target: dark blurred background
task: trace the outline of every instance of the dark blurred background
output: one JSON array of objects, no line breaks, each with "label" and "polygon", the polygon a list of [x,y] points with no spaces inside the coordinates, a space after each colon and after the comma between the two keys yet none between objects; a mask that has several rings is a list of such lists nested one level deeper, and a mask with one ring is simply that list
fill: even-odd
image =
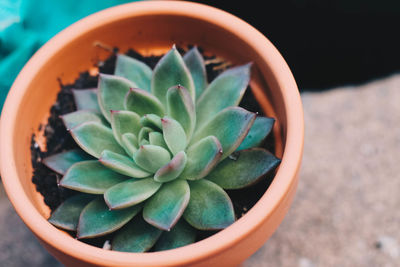
[{"label": "dark blurred background", "polygon": [[301,90],[319,90],[349,84],[359,84],[400,71],[400,0],[394,0],[299,0],[259,1],[247,0],[245,1],[211,1],[195,1],[217,7],[240,17],[259,30],[277,47],[291,68]]}]

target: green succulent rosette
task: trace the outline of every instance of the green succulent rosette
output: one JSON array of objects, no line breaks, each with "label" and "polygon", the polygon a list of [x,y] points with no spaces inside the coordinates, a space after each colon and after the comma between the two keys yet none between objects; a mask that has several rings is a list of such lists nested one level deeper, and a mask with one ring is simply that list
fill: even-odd
[{"label": "green succulent rosette", "polygon": [[270,132],[275,119],[258,116],[237,106],[249,84],[251,63],[225,70],[208,85],[204,60],[197,48],[192,48],[182,57],[175,47],[163,56],[153,70],[142,62],[121,54],[117,56],[115,75],[99,74],[98,89],[73,90],[77,111],[62,116],[65,125],[80,148],[54,155],[42,160],[48,167],[63,175],[60,186],[81,192],[61,203],[48,220],[55,226],[66,230],[75,231],[78,239],[92,238],[114,233],[111,244],[112,250],[135,252],[166,250],[194,243],[197,230],[218,230],[226,228],[236,220],[232,203],[225,189],[239,189],[251,185],[277,166],[280,160],[263,148],[257,148]]}]

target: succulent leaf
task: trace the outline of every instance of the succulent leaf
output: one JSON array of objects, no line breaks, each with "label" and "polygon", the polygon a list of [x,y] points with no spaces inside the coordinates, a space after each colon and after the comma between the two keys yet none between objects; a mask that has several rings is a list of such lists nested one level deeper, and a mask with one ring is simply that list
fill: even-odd
[{"label": "succulent leaf", "polygon": [[125,96],[124,103],[124,109],[134,112],[141,116],[148,114],[154,114],[160,116],[160,117],[164,115],[164,110],[163,106],[159,100],[154,96],[148,92],[140,89],[135,88],[131,88]]},{"label": "succulent leaf", "polygon": [[186,88],[178,85],[168,89],[166,97],[167,103],[167,114],[172,118],[178,121],[181,125],[185,131],[188,141],[191,137],[196,124],[196,116],[195,107],[193,102]]},{"label": "succulent leaf", "polygon": [[92,89],[87,89],[79,90],[73,89],[72,92],[74,99],[75,104],[77,108],[77,110],[95,110],[99,112],[101,112],[98,102],[98,97],[97,93],[98,89],[96,88],[90,88]]},{"label": "succulent leaf", "polygon": [[67,188],[86,193],[95,194],[102,194],[109,188],[121,182],[126,181],[127,177],[112,171],[112,170],[103,166],[99,161],[95,160],[89,160],[76,163],[70,167],[60,182],[60,185]]},{"label": "succulent leaf", "polygon": [[143,145],[143,141],[145,141],[149,142],[149,134],[154,131],[152,128],[146,127],[144,127],[140,130],[138,138],[139,145]]},{"label": "succulent leaf", "polygon": [[162,133],[156,132],[153,132],[149,133],[149,142],[152,146],[153,145],[159,146],[168,150],[168,148],[167,144],[166,144]]},{"label": "succulent leaf", "polygon": [[188,148],[187,153],[188,161],[184,170],[181,175],[181,179],[182,178],[190,180],[195,180],[200,179],[207,175],[214,167],[219,161],[223,152],[222,147],[219,141],[215,136],[209,136],[202,139],[193,145]]},{"label": "succulent leaf", "polygon": [[98,90],[98,102],[101,110],[105,118],[109,121],[111,120],[111,110],[124,110],[124,105],[125,97],[131,88],[137,87],[136,84],[124,78],[112,75],[102,74],[99,75]]},{"label": "succulent leaf", "polygon": [[162,122],[163,136],[166,143],[169,149],[172,153],[175,156],[178,152],[182,151],[186,148],[187,144],[187,138],[184,130],[180,124],[180,123],[173,119],[171,118],[165,117],[161,120]]},{"label": "succulent leaf", "polygon": [[123,77],[135,83],[138,87],[142,89],[150,92],[150,86],[152,74],[151,68],[144,63],[136,59],[122,54],[118,54],[117,57],[115,70],[114,74],[117,76]]},{"label": "succulent leaf", "polygon": [[156,181],[152,178],[139,179],[133,179],[127,180],[112,187],[107,190],[104,195],[105,200],[110,209],[123,209],[137,204],[142,202],[150,197],[158,191],[162,184]]},{"label": "succulent leaf", "polygon": [[197,229],[202,230],[214,230],[223,229],[229,226],[235,221],[235,217],[232,203],[226,192],[220,187],[214,183],[204,179],[189,182],[190,190],[190,201],[183,215],[183,216],[188,223]]},{"label": "succulent leaf", "polygon": [[266,137],[267,137],[271,130],[274,124],[275,120],[276,119],[264,117],[256,117],[254,123],[250,129],[250,130],[243,141],[237,149],[238,150],[242,150],[251,148],[259,146]]},{"label": "succulent leaf", "polygon": [[229,157],[222,161],[206,178],[206,179],[215,183],[225,189],[239,189],[255,183],[262,177],[275,168],[280,162],[280,160],[266,150],[261,148],[253,148],[251,149],[235,152],[234,159]]},{"label": "succulent leaf", "polygon": [[173,86],[180,85],[184,86],[188,91],[194,103],[195,97],[195,88],[193,80],[189,70],[186,66],[183,59],[177,50],[174,46],[171,50],[162,57],[155,67],[153,72],[153,76],[151,82],[151,91],[166,107],[166,94],[168,89]]},{"label": "succulent leaf", "polygon": [[141,127],[140,123],[140,119],[139,115],[133,112],[129,111],[121,110],[123,111],[111,111],[111,127],[116,141],[121,145],[122,145],[122,135],[126,133],[132,133],[136,136],[137,136],[139,132]]},{"label": "succulent leaf", "polygon": [[113,239],[112,244],[112,250],[126,252],[134,252],[138,253],[141,252],[145,252],[152,248],[159,238],[162,232],[162,231],[152,226],[147,223],[141,218],[137,216],[117,233]]},{"label": "succulent leaf", "polygon": [[65,174],[68,169],[75,163],[86,160],[92,159],[92,157],[83,151],[79,149],[75,149],[64,152],[63,152],[44,158],[42,162],[45,165],[49,168],[56,172],[60,174]]},{"label": "succulent leaf", "polygon": [[134,160],[138,166],[139,165],[142,168],[148,171],[153,173],[155,172],[161,167],[165,165],[171,160],[171,156],[168,150],[165,149],[161,147],[153,145],[142,145],[135,154],[134,156]]},{"label": "succulent leaf", "polygon": [[196,132],[192,139],[192,143],[197,141],[207,136],[212,135],[216,137],[220,142],[223,150],[223,154],[221,160],[225,158],[235,151],[238,146],[240,145],[247,134],[250,128],[253,124],[256,116],[256,114],[239,107],[230,107],[225,109],[220,112],[209,122]]},{"label": "succulent leaf", "polygon": [[118,173],[135,178],[143,178],[147,177],[152,174],[148,172],[139,167],[132,159],[126,156],[119,154],[106,150],[104,150],[101,155],[99,160],[103,165],[112,170]]},{"label": "succulent leaf", "polygon": [[79,110],[74,112],[63,115],[61,117],[65,126],[67,130],[69,130],[83,123],[91,121],[99,123],[105,125],[103,126],[108,126],[108,123],[104,120],[103,116],[99,112],[92,110]]},{"label": "succulent leaf", "polygon": [[198,99],[208,84],[207,81],[207,75],[206,71],[205,64],[203,57],[197,48],[198,47],[194,47],[188,51],[183,57],[184,61],[190,72],[195,86],[196,95],[196,99]]},{"label": "succulent leaf", "polygon": [[155,181],[161,182],[163,183],[171,181],[175,179],[181,174],[185,167],[187,161],[187,157],[185,152],[184,151],[180,151],[175,155],[169,163],[162,167],[155,173],[154,177]]},{"label": "succulent leaf", "polygon": [[205,90],[197,102],[196,108],[197,116],[197,127],[200,127],[212,119],[217,113],[226,108],[232,106],[237,106],[242,98],[250,79],[250,73],[251,63],[226,70],[215,79],[213,81]]},{"label": "succulent leaf", "polygon": [[154,130],[161,130],[162,128],[161,118],[158,116],[154,114],[146,114],[141,118],[140,122],[142,126],[151,128]]},{"label": "succulent leaf", "polygon": [[179,179],[169,183],[163,184],[162,188],[150,199],[145,203],[143,210],[143,218],[150,224],[162,230],[168,231],[175,225],[182,215],[185,209],[188,204],[190,197],[190,189],[188,184],[186,180]]},{"label": "succulent leaf", "polygon": [[125,154],[124,150],[117,142],[114,138],[113,133],[111,129],[97,122],[86,122],[75,127],[70,131],[72,136],[75,141],[84,151],[93,156],[97,158],[101,156],[102,151],[107,150],[117,153],[121,154]]},{"label": "succulent leaf", "polygon": [[122,141],[122,146],[124,147],[125,151],[129,156],[133,158],[134,153],[137,151],[138,147],[138,140],[136,136],[134,134],[130,133],[127,133],[123,134],[121,139]]},{"label": "succulent leaf", "polygon": [[189,225],[185,220],[181,219],[169,232],[163,232],[161,236],[158,240],[155,246],[155,251],[162,251],[176,248],[191,244],[195,242],[196,238],[196,230]]},{"label": "succulent leaf", "polygon": [[48,221],[55,226],[62,229],[70,231],[76,231],[80,215],[85,206],[91,201],[93,200],[93,196],[86,194],[78,194],[69,198],[63,202],[61,204],[51,215]]},{"label": "succulent leaf", "polygon": [[105,235],[113,232],[119,229],[131,220],[135,215],[139,213],[143,206],[139,205],[133,206],[125,209],[119,210],[110,210],[104,201],[103,197],[98,197],[89,203],[83,210],[80,216],[78,225],[77,230],[77,238],[81,239],[88,238],[92,238]]}]

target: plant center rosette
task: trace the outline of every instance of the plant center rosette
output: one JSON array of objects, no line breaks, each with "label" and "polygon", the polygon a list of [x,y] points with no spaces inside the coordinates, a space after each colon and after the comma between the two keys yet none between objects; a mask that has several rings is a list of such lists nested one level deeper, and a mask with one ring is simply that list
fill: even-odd
[{"label": "plant center rosette", "polygon": [[78,239],[93,238],[113,233],[111,244],[113,250],[132,252],[144,252],[152,249],[156,251],[175,248],[195,242],[197,230],[218,230],[226,228],[236,220],[232,203],[225,189],[240,189],[255,183],[278,165],[280,160],[263,148],[257,148],[270,132],[275,119],[259,116],[237,106],[249,84],[251,63],[226,70],[208,85],[203,57],[196,48],[192,48],[182,57],[174,46],[170,51],[163,56],[153,70],[142,62],[121,54],[117,56],[115,75],[99,74],[98,89],[74,90],[77,111],[62,116],[63,122],[80,148],[53,155],[42,160],[45,165],[63,175],[60,186],[80,192],[66,200],[52,213],[49,222],[62,229],[75,232]]}]

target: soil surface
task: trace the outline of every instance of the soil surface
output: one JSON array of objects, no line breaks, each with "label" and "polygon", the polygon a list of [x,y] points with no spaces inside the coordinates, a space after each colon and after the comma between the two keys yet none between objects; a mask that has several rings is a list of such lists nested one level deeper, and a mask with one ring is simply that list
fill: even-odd
[{"label": "soil surface", "polygon": [[[60,80],[60,92],[58,93],[57,100],[51,108],[47,124],[38,126],[44,128],[44,135],[46,138],[46,143],[47,151],[42,151],[35,141],[35,136],[32,136],[31,144],[32,164],[34,170],[32,180],[38,191],[43,195],[46,205],[53,211],[67,198],[76,193],[76,191],[57,186],[63,176],[46,167],[42,162],[42,159],[51,155],[79,147],[66,129],[60,117],[62,115],[75,111],[76,109],[72,93],[72,89],[84,89],[97,87],[98,76],[91,76],[88,71],[81,73],[73,84],[62,84]],[[261,179],[257,184],[244,189],[227,191],[233,203],[237,219],[242,216],[258,201],[268,188],[275,174],[270,172],[265,179]],[[205,57],[207,74],[209,82],[222,72],[227,64],[213,57]],[[251,88],[247,88],[246,92],[239,106],[263,116],[263,112],[252,94]],[[100,73],[113,74],[115,67],[117,49],[114,49],[109,58],[99,63],[98,65]],[[126,54],[145,63],[153,69],[162,56],[151,56],[145,57],[133,50],[129,50]],[[263,146],[273,153],[274,151],[274,139],[273,134],[270,134],[265,141]],[[98,246],[102,246],[105,240],[111,236],[99,238],[83,241]],[[199,231],[198,240],[203,239],[215,233],[207,231]],[[178,48],[183,55],[184,49]]]}]

